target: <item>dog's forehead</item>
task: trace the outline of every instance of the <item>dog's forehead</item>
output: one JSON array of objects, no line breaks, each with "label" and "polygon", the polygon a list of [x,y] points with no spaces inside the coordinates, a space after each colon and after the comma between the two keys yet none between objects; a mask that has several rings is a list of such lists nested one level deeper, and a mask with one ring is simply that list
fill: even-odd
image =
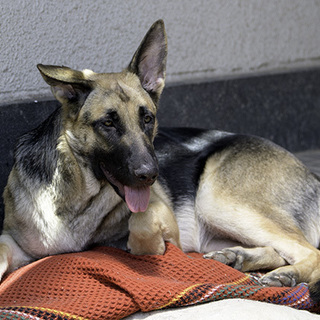
[{"label": "dog's forehead", "polygon": [[136,75],[129,73],[120,73],[116,74],[96,74],[94,81],[96,83],[94,91],[90,100],[90,107],[95,107],[97,113],[104,113],[106,108],[112,107],[117,109],[122,107],[129,108],[141,106],[145,106],[155,113],[156,108],[150,96],[142,87],[139,79]]}]

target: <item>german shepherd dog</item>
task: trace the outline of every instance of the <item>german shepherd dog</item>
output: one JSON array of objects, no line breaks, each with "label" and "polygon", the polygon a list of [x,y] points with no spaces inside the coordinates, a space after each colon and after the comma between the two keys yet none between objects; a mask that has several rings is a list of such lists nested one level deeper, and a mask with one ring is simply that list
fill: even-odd
[{"label": "german shepherd dog", "polygon": [[125,70],[118,73],[96,73],[90,70],[78,71],[65,67],[38,65],[42,77],[51,86],[54,95],[61,105],[49,118],[38,127],[20,138],[15,151],[15,162],[4,191],[5,211],[4,229],[0,239],[0,275],[40,258],[50,255],[84,250],[97,244],[121,246],[127,235],[127,248],[134,254],[164,254],[165,242],[169,241],[186,252],[191,251],[203,252],[206,258],[215,259],[243,271],[263,269],[269,270],[260,282],[270,286],[292,286],[300,282],[309,282],[314,297],[318,297],[320,273],[320,253],[317,249],[320,238],[320,180],[292,155],[277,145],[258,137],[198,129],[176,128],[158,129],[156,115],[160,96],[164,87],[167,50],[167,42],[163,21],[159,20],[150,29]]}]

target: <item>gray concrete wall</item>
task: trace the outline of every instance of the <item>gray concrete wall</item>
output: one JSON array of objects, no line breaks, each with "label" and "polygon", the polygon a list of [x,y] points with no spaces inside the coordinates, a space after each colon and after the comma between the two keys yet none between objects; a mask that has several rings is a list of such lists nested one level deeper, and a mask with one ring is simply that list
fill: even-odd
[{"label": "gray concrete wall", "polygon": [[39,99],[44,96],[50,96],[49,89],[42,80],[36,68],[36,63],[65,65],[79,69],[90,68],[97,72],[119,71],[126,66],[146,31],[154,21],[160,18],[164,19],[168,35],[169,53],[167,72],[167,82],[192,81],[205,78],[209,79],[264,72],[275,72],[300,68],[320,66],[320,0],[159,0],[96,0],[92,1],[78,0],[0,0],[1,17],[0,22],[0,104],[29,99]]}]

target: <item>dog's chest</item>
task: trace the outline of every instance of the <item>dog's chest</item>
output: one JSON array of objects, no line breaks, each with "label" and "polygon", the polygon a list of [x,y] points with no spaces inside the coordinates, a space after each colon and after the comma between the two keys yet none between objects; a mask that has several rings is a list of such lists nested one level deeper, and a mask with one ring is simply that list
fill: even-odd
[{"label": "dog's chest", "polygon": [[[29,224],[29,228],[16,236],[18,238],[23,237],[19,240],[24,242],[24,247],[28,247],[27,251],[33,256],[39,257],[64,252],[80,251],[85,249],[90,245],[97,243],[107,243],[115,241],[116,235],[121,235],[128,230],[125,229],[128,213],[128,209],[122,200],[114,191],[111,186],[107,185],[100,189],[98,193],[93,195],[85,192],[79,194],[73,202],[69,201],[62,203],[61,199],[57,201],[57,198],[47,189],[39,192],[35,204],[35,208],[30,208],[30,215],[33,215],[33,222]],[[118,230],[120,226],[124,231]]]}]

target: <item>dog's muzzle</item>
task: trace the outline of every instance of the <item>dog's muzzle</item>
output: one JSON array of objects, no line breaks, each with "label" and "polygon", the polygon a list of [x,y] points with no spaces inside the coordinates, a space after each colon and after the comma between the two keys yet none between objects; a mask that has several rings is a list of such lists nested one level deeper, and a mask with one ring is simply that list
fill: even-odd
[{"label": "dog's muzzle", "polygon": [[134,170],[134,172],[137,182],[134,186],[125,185],[118,181],[107,169],[103,163],[101,163],[100,166],[105,176],[109,183],[113,186],[115,190],[125,201],[130,211],[135,213],[138,212],[145,212],[148,208],[150,197],[150,188],[157,178],[158,174],[158,167],[150,166],[142,166],[138,169]]}]

